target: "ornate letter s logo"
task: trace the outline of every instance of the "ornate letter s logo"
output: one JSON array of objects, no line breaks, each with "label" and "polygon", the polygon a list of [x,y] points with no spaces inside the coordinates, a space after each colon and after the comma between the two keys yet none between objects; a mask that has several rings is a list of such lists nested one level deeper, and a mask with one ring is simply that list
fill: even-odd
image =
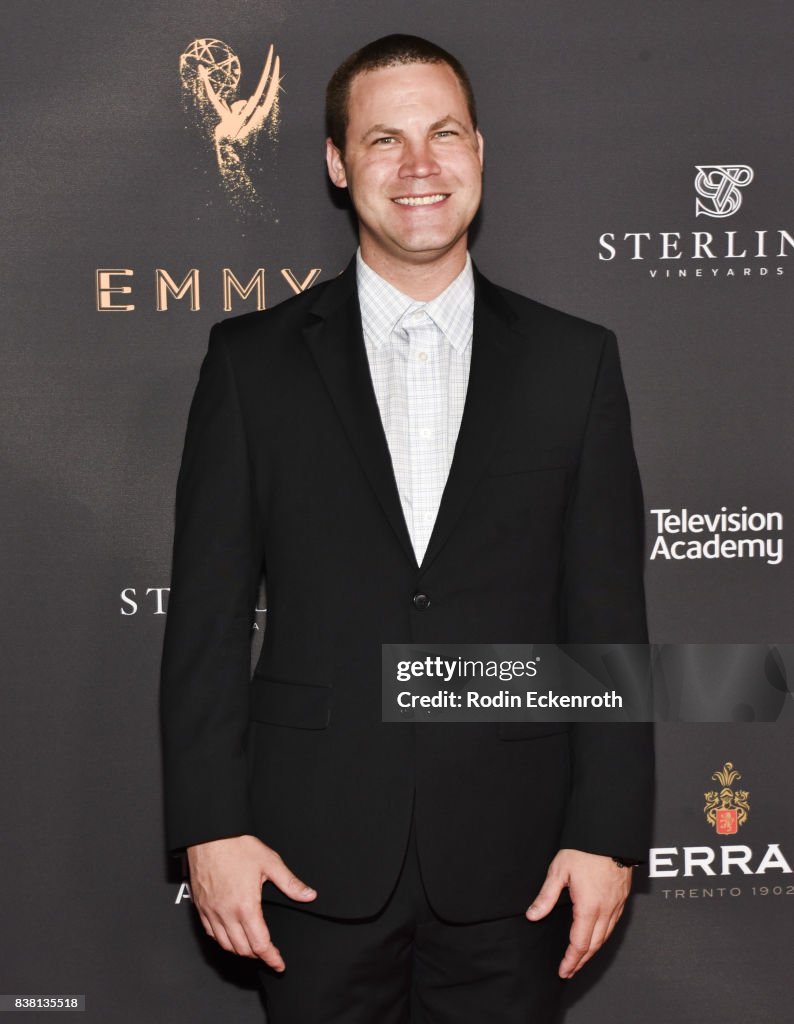
[{"label": "ornate letter s logo", "polygon": [[752,182],[754,175],[752,168],[746,165],[696,165],[697,175],[695,179],[695,190],[700,198],[696,199],[696,216],[703,214],[718,218],[727,217],[737,212],[741,205],[742,195],[740,190]]}]

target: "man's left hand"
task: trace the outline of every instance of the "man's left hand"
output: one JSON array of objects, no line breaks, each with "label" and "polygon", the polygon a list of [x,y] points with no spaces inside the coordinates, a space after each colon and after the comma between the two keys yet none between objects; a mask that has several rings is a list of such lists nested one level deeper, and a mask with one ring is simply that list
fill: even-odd
[{"label": "man's left hand", "polygon": [[536,921],[546,916],[554,907],[564,887],[568,886],[573,906],[573,921],[569,937],[569,943],[559,968],[560,977],[570,979],[595,953],[609,937],[622,913],[631,888],[632,868],[619,866],[611,857],[570,849],[561,849],[552,861],[542,888],[525,914],[529,921]]}]

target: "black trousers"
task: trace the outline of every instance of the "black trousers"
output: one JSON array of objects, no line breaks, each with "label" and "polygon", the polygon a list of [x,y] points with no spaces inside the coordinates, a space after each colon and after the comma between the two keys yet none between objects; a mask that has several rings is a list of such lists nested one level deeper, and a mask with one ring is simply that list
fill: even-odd
[{"label": "black trousers", "polygon": [[[405,858],[397,884],[384,908],[373,918],[347,921],[265,903],[264,913],[274,941],[286,961],[286,970],[280,975],[258,961],[258,972],[266,1003],[268,1024],[551,1024],[558,1019],[562,984],[556,972],[568,941],[571,916],[570,904],[559,906],[540,922],[528,922],[523,915],[463,925],[444,922],[432,911],[423,886],[413,821]],[[497,869],[492,865],[483,865],[483,870]]]}]

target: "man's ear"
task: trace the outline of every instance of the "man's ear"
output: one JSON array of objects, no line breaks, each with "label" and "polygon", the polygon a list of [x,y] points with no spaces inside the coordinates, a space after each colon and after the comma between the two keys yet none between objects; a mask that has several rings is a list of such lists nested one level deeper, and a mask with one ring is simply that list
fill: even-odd
[{"label": "man's ear", "polygon": [[484,167],[484,140],[482,135],[479,130],[475,131],[478,146],[478,150],[481,167]]},{"label": "man's ear", "polygon": [[347,181],[343,159],[339,150],[330,137],[326,139],[326,160],[327,168],[330,179],[334,185],[340,188],[347,188]]}]

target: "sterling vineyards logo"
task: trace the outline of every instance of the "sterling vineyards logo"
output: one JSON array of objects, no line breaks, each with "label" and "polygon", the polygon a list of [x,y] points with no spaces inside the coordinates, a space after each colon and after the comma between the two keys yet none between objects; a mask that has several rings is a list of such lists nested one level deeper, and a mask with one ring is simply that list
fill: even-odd
[{"label": "sterling vineyards logo", "polygon": [[703,165],[697,167],[698,174],[695,179],[695,187],[698,197],[696,201],[696,216],[703,214],[718,218],[728,217],[739,210],[742,200],[741,190],[752,182],[754,175],[752,168],[746,165]]},{"label": "sterling vineyards logo", "polygon": [[[636,262],[653,280],[735,278],[779,278],[785,274],[784,261],[794,254],[794,236],[786,228],[765,228],[714,230],[675,230],[657,231],[627,230],[605,231],[599,236],[598,261],[619,266]],[[741,209],[746,188],[756,179],[753,168],[745,164],[710,164],[694,166],[695,217],[730,218]]]},{"label": "sterling vineyards logo", "polygon": [[[121,589],[119,593],[120,602],[119,609],[119,614],[125,618],[137,616],[167,616],[168,600],[171,588],[167,586],[147,587],[128,586]],[[252,622],[252,632],[257,632],[264,627],[264,621],[261,626],[255,617],[265,615],[267,611],[264,589],[260,589],[259,597],[254,608],[254,618]]]}]

